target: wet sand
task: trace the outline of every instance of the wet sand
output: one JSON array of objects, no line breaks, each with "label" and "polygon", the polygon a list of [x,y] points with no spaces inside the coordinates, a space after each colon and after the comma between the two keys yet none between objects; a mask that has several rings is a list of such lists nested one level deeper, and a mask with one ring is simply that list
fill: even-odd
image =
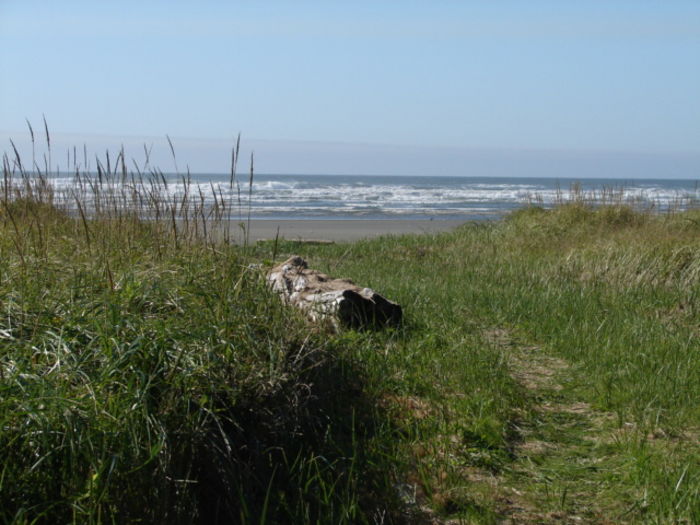
[{"label": "wet sand", "polygon": [[390,234],[396,235],[407,234],[433,233],[449,231],[465,223],[461,220],[296,220],[252,220],[250,230],[250,241],[275,239],[279,227],[279,237],[288,240],[321,241],[341,242],[346,241],[353,241]]}]

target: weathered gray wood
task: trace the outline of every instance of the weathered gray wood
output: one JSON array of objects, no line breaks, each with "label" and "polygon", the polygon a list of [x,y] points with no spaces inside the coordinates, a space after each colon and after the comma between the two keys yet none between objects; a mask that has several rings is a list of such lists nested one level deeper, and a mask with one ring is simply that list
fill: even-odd
[{"label": "weathered gray wood", "polygon": [[368,288],[361,288],[348,279],[334,279],[316,270],[309,269],[305,260],[298,256],[294,256],[273,268],[268,274],[268,279],[274,291],[278,292],[284,301],[301,309],[314,321],[329,320],[334,323],[353,328],[364,328],[390,325],[394,326],[400,323],[402,316],[401,306],[387,299]]}]

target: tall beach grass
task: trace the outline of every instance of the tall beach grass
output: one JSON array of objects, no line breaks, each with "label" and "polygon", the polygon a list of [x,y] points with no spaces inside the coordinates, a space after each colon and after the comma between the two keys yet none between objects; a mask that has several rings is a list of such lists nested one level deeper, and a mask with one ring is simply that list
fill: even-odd
[{"label": "tall beach grass", "polygon": [[[13,157],[4,155],[2,200],[0,210],[0,448],[0,521],[9,523],[106,522],[190,523],[371,522],[397,514],[391,471],[383,469],[393,443],[386,436],[394,432],[369,394],[364,371],[352,346],[310,328],[296,312],[290,311],[272,294],[248,250],[247,226],[229,228],[241,205],[214,187],[194,186],[188,173],[180,175],[183,191],[173,195],[162,172],[146,163],[130,171],[123,153],[95,161],[96,173],[85,172],[74,158],[73,186],[58,188],[52,183],[50,152],[42,169],[34,158],[27,168],[15,148]],[[230,187],[237,187],[238,144],[233,148]],[[247,184],[253,186],[252,163]]]}]

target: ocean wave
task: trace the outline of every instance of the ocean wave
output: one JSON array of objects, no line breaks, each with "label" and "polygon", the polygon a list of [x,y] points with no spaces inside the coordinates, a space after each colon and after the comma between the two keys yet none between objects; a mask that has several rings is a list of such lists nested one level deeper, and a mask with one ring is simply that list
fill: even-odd
[{"label": "ocean wave", "polygon": [[247,181],[232,186],[224,176],[208,179],[194,176],[189,184],[180,177],[168,176],[164,185],[159,178],[140,180],[128,178],[122,181],[118,178],[82,180],[69,176],[61,176],[48,179],[58,193],[69,199],[78,195],[89,196],[96,184],[103,192],[131,191],[135,189],[154,191],[164,198],[182,199],[188,194],[199,199],[200,194],[212,204],[214,194],[232,207],[250,206],[251,214],[261,216],[278,215],[323,216],[371,214],[375,216],[440,216],[471,215],[477,213],[505,212],[523,204],[532,203],[548,206],[574,197],[595,199],[597,195],[614,195],[618,201],[669,207],[683,201],[700,200],[700,194],[692,182],[654,180],[625,185],[615,181],[607,184],[603,181],[590,181],[586,184],[571,185],[571,190],[563,189],[559,182],[540,179],[524,180],[511,179],[503,180],[415,177],[380,178],[375,181],[368,177],[343,178],[330,176],[258,177],[254,182],[250,194]]}]

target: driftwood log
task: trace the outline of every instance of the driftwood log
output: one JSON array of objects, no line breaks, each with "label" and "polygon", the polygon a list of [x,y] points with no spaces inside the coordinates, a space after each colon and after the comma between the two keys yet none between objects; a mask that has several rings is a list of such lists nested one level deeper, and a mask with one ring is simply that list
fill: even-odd
[{"label": "driftwood log", "polygon": [[284,301],[301,309],[314,321],[330,320],[336,327],[340,325],[352,328],[367,328],[398,325],[402,317],[402,307],[368,288],[361,288],[348,279],[334,279],[316,270],[309,269],[305,260],[298,256],[294,256],[273,268],[268,274],[268,279],[274,291],[278,292]]}]

